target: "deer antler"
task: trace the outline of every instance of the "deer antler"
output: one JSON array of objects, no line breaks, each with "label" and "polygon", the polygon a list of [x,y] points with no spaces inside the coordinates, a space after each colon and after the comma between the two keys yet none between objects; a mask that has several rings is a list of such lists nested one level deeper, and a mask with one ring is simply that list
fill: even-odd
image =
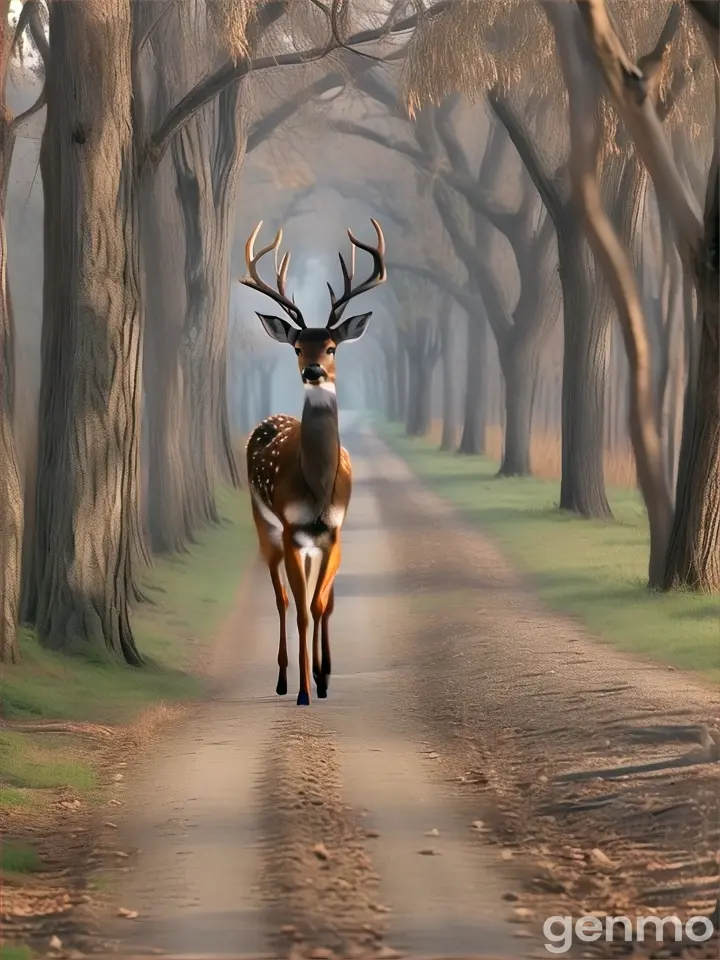
[{"label": "deer antler", "polygon": [[[387,273],[384,260],[385,248],[385,240],[380,224],[376,220],[370,219],[377,234],[377,247],[367,245],[356,239],[348,228],[348,235],[353,246],[350,272],[348,270],[342,255],[338,254],[340,260],[344,283],[344,291],[341,297],[337,299],[329,282],[328,285],[331,301],[331,308],[328,329],[332,329],[340,323],[345,307],[352,298],[378,285],[387,279]],[[373,270],[370,276],[362,283],[353,290],[352,285],[354,274],[356,248],[363,250],[371,255],[373,259]]]},{"label": "deer antler", "polygon": [[[300,310],[294,302],[285,295],[285,286],[290,258],[290,252],[285,253],[278,269],[277,262],[277,253],[282,240],[282,229],[278,229],[274,242],[254,253],[254,245],[263,223],[261,220],[257,225],[247,241],[245,251],[246,263],[248,274],[240,279],[241,283],[269,296],[284,310],[297,327],[306,330],[306,325]],[[260,277],[257,269],[257,265],[261,258],[271,251],[275,251],[275,264],[277,289],[273,288]]]}]

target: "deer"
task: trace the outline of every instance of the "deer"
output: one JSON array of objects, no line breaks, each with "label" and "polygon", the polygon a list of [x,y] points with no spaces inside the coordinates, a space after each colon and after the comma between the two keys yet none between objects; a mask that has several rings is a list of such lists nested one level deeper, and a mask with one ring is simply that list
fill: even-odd
[{"label": "deer", "polygon": [[[367,328],[372,312],[342,318],[349,301],[386,281],[384,235],[377,221],[371,220],[377,236],[376,247],[361,242],[347,229],[351,245],[350,269],[339,253],[344,285],[343,293],[337,297],[329,282],[330,310],[326,326],[308,328],[294,299],[285,294],[290,255],[286,252],[277,267],[283,229],[278,230],[273,242],[255,253],[255,243],[263,224],[261,220],[245,243],[246,274],[239,282],[273,299],[290,320],[257,312],[264,330],[273,339],[294,349],[304,390],[304,400],[301,419],[276,413],[254,427],[246,444],[247,473],[252,513],[261,555],[269,571],[280,622],[277,695],[286,695],[288,658],[286,624],[289,602],[284,580],[289,584],[296,610],[299,645],[299,691],[296,705],[310,706],[310,679],[307,645],[308,621],[312,618],[312,668],[318,699],[326,699],[331,671],[329,621],[335,606],[334,582],[341,563],[341,531],[350,502],[352,490],[352,464],[347,450],[340,445],[336,388],[336,348],[342,344],[361,339]],[[372,271],[366,280],[354,286],[356,250],[364,251],[372,257]],[[273,251],[275,259],[275,288],[259,276],[258,261]]]}]

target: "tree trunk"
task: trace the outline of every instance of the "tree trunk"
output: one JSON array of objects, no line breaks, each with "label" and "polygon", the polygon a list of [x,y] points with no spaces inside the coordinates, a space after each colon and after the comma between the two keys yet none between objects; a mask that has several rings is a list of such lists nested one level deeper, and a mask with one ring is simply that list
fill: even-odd
[{"label": "tree trunk", "polygon": [[590,274],[585,237],[574,213],[569,213],[564,229],[558,232],[559,269],[562,286],[564,343],[562,398],[562,467],[560,508],[591,518],[608,518],[612,516],[605,490],[603,455],[603,420],[609,351],[610,311],[607,295],[598,289]]},{"label": "tree trunk", "polygon": [[[238,111],[239,83],[222,93],[217,103],[203,109],[186,127],[173,145],[186,238],[186,261],[187,313],[182,351],[185,386],[192,415],[185,455],[192,474],[186,488],[186,516],[193,529],[218,519],[215,495],[217,480],[222,478],[238,486],[239,478],[234,460],[227,404],[227,348],[229,293],[229,255],[231,244],[231,222],[241,163]],[[210,109],[217,112],[217,140],[212,142]]]},{"label": "tree trunk", "polygon": [[699,591],[716,593],[720,591],[720,411],[718,403],[720,392],[720,286],[719,282],[720,220],[717,148],[711,169],[705,219],[705,240],[697,262],[698,314],[700,318],[700,346],[696,377],[690,376],[685,411],[674,521],[671,533],[663,581],[664,590],[683,586]]},{"label": "tree trunk", "polygon": [[397,408],[396,418],[397,422],[405,422],[407,416],[408,404],[408,359],[405,343],[401,341],[398,346],[396,354],[396,367],[395,374],[396,386]]},{"label": "tree trunk", "polygon": [[487,329],[488,323],[483,306],[475,316],[467,314],[466,380],[464,402],[463,429],[458,453],[469,455],[482,455],[485,451],[485,439],[487,408],[486,372],[487,368]]},{"label": "tree trunk", "polygon": [[432,424],[432,395],[433,373],[434,364],[422,363],[417,386],[417,418],[414,436],[425,437],[429,435]]},{"label": "tree trunk", "polygon": [[53,53],[46,77],[47,115],[40,153],[45,203],[45,275],[34,560],[34,617],[41,640],[56,649],[83,651],[96,657],[105,651],[132,664],[140,664],[129,621],[139,476],[141,323],[138,287],[138,256],[132,104],[130,0],[67,0],[49,5]]},{"label": "tree trunk", "polygon": [[385,394],[386,402],[385,415],[388,422],[392,423],[398,421],[398,386],[396,374],[398,346],[395,350],[388,348],[384,352],[386,388]]},{"label": "tree trunk", "polygon": [[454,347],[455,341],[454,330],[448,310],[443,320],[441,328],[442,348],[441,356],[442,362],[443,414],[442,434],[440,447],[442,451],[456,450],[458,435],[458,421],[455,384],[456,378]]},{"label": "tree trunk", "polygon": [[[15,436],[15,367],[13,314],[7,279],[7,240],[5,228],[5,210],[9,173],[15,137],[10,128],[7,112],[4,108],[0,117],[0,663],[16,663],[20,661],[17,633],[21,580],[21,560],[23,536],[23,501]],[[6,56],[10,53],[7,39],[3,34],[7,26],[7,4],[0,4],[0,8],[5,18],[0,31],[0,43]],[[5,77],[6,64],[0,62],[0,77]]]},{"label": "tree trunk", "polygon": [[145,309],[145,393],[148,410],[148,493],[147,522],[152,550],[159,554],[185,550],[193,531],[187,527],[184,509],[185,473],[186,465],[182,456],[183,436],[189,422],[180,356],[181,323],[185,313],[184,280],[181,271],[183,252],[182,238],[178,229],[179,212],[172,187],[174,178],[169,156],[165,156],[151,178],[143,183],[143,199],[140,218],[142,259],[144,268],[142,278]]},{"label": "tree trunk", "polygon": [[421,404],[420,397],[420,380],[421,376],[418,362],[408,353],[408,365],[407,378],[408,382],[406,416],[406,426],[405,431],[408,436],[417,436],[419,427],[420,417],[420,408]]},{"label": "tree trunk", "polygon": [[531,476],[530,449],[534,392],[539,360],[534,351],[523,351],[519,345],[501,352],[502,369],[505,382],[505,405],[506,413],[503,456],[498,476]]}]

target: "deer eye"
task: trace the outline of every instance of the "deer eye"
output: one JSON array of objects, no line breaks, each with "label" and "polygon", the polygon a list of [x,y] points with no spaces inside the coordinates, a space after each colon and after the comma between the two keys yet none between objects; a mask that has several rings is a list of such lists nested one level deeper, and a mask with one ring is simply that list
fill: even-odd
[{"label": "deer eye", "polygon": [[297,347],[295,349],[296,356],[300,356],[301,352],[302,352],[301,348]]},{"label": "deer eye", "polygon": [[329,356],[335,355],[336,349],[335,347],[328,347],[326,351],[326,352]]}]

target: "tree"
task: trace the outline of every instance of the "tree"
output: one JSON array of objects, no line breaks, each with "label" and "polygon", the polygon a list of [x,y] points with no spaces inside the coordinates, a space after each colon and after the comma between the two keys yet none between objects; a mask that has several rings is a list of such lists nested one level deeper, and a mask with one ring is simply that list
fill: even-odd
[{"label": "tree", "polygon": [[22,40],[24,32],[29,29],[33,44],[42,57],[48,52],[39,4],[31,0],[26,3],[14,31],[9,26],[9,0],[0,1],[0,78],[2,85],[2,106],[0,110],[0,663],[17,663],[20,658],[17,635],[21,582],[21,562],[23,535],[24,509],[15,436],[15,336],[13,311],[7,275],[8,256],[5,214],[9,175],[16,136],[23,123],[36,113],[44,103],[44,91],[35,103],[23,113],[13,117],[5,101],[7,77],[13,55]]},{"label": "tree", "polygon": [[92,648],[96,656],[104,651],[131,664],[141,663],[129,623],[128,605],[132,590],[139,479],[140,371],[141,314],[139,298],[131,58],[132,32],[130,0],[54,0],[50,5],[51,52],[46,77],[47,118],[41,146],[41,164],[45,201],[45,278],[32,612],[41,640],[57,649]]},{"label": "tree", "polygon": [[[648,514],[651,535],[649,583],[667,589],[679,584],[715,591],[720,590],[720,416],[716,405],[720,380],[718,352],[718,143],[716,130],[704,219],[699,213],[694,198],[679,175],[658,117],[655,91],[659,66],[679,23],[680,6],[673,6],[653,56],[640,66],[633,63],[610,22],[601,0],[594,0],[583,9],[589,29],[586,33],[578,7],[565,3],[543,5],[557,37],[559,54],[569,91],[574,188],[585,211],[589,237],[610,284],[620,314],[631,370],[630,421],[639,479]],[[661,447],[653,410],[645,319],[636,281],[626,253],[605,216],[598,193],[595,171],[597,139],[593,123],[594,105],[599,93],[593,58],[583,58],[582,51],[593,51],[614,103],[654,181],[660,200],[673,215],[683,251],[694,269],[701,320],[701,347],[697,375],[690,378],[686,403],[675,517],[665,475]],[[717,51],[717,25],[704,19],[705,4],[695,5]]]}]

